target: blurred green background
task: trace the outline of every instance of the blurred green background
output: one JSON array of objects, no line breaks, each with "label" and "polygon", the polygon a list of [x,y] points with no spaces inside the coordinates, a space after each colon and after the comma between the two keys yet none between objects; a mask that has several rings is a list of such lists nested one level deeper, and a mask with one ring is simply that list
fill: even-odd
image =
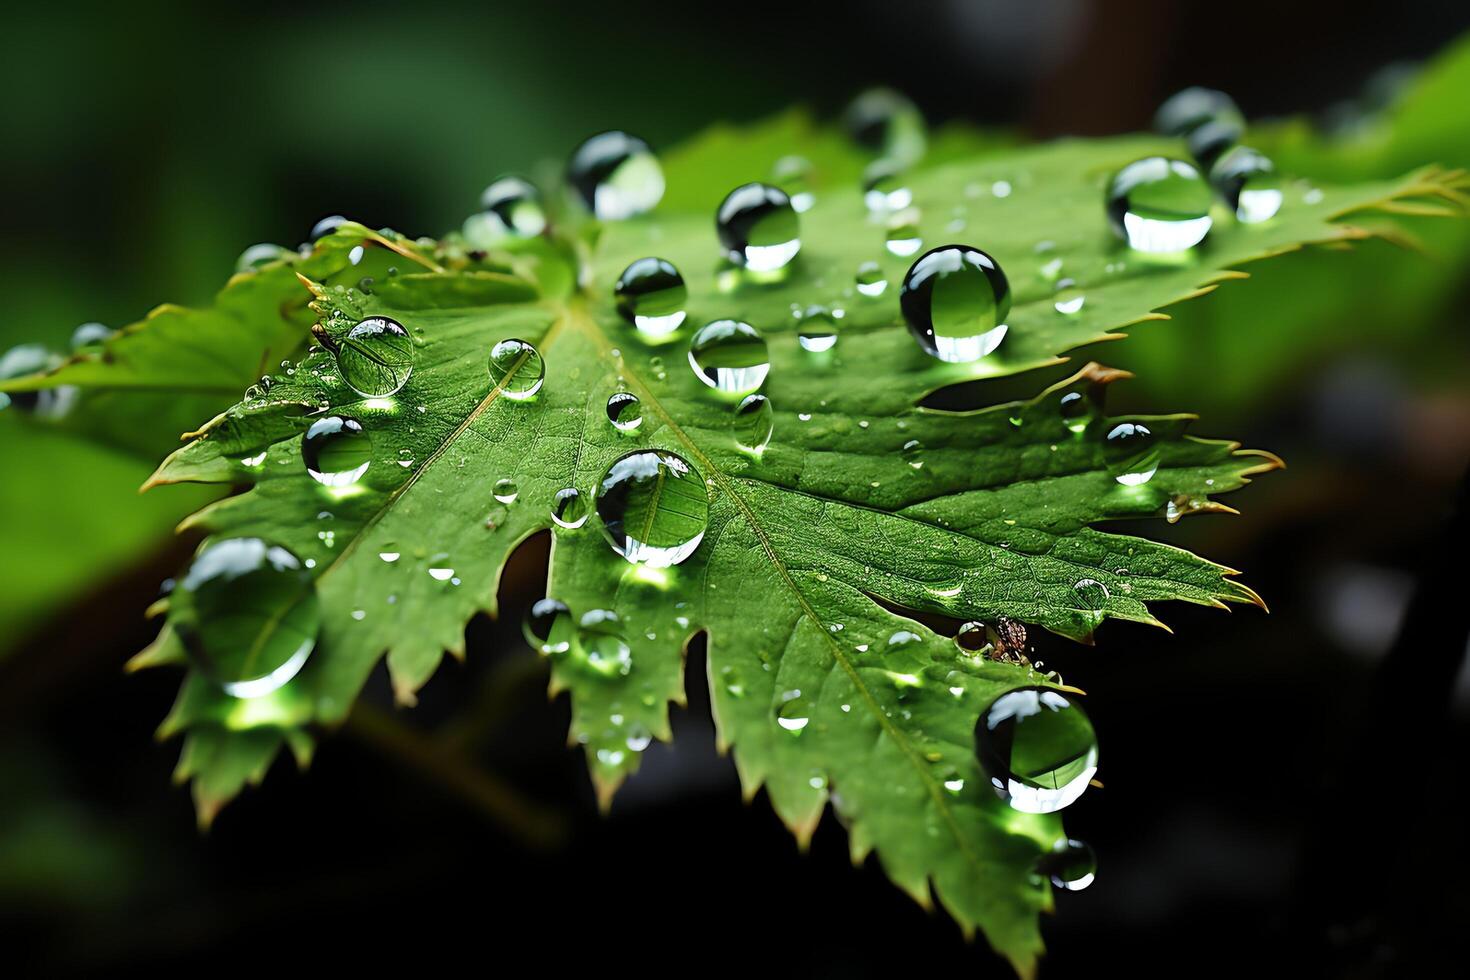
[{"label": "blurred green background", "polygon": [[[131,323],[160,302],[204,303],[226,279],[242,247],[261,240],[293,245],[326,213],[428,235],[456,226],[499,173],[556,174],[568,149],[589,132],[618,125],[666,148],[717,121],[751,121],[798,104],[830,117],[862,86],[885,82],[908,92],[936,124],[969,124],[1030,139],[1142,129],[1162,97],[1196,82],[1230,90],[1284,170],[1324,181],[1396,175],[1429,162],[1470,167],[1469,9],[1441,0],[1391,11],[1248,0],[1225,7],[1142,1],[863,2],[840,4],[399,4],[379,3],[27,7],[8,13],[0,38],[6,234],[0,237],[0,348],[37,339],[60,349],[79,322]],[[382,965],[417,946],[487,958],[555,952],[570,967],[654,956],[720,957],[733,967],[873,975],[897,966],[998,966],[889,888],[877,871],[848,869],[841,832],[829,823],[803,858],[763,806],[741,807],[729,761],[715,758],[697,692],[674,749],[656,748],[607,821],[594,816],[579,759],[563,748],[566,704],[545,702],[541,666],[520,647],[514,624],[542,572],[533,548],[507,574],[506,623],[472,623],[469,666],[447,665],[387,747],[374,727],[328,741],[308,778],[279,769],[201,838],[184,792],[167,783],[176,748],[149,741],[177,680],[165,673],[123,678],[120,664],[151,636],[140,612],[188,551],[167,530],[204,497],[186,488],[133,494],[167,445],[96,421],[54,428],[1,412],[0,544],[0,923],[23,973],[99,972],[140,965],[271,965],[274,936],[303,941],[310,962]],[[1402,218],[1394,242],[1287,256],[1091,355],[1140,375],[1117,392],[1122,410],[1202,412],[1200,431],[1279,451],[1292,466],[1232,500],[1246,515],[1139,528],[1239,567],[1274,606],[1273,617],[1167,609],[1174,638],[1124,626],[1103,630],[1098,651],[1046,648],[1045,658],[1086,689],[1108,758],[1108,792],[1085,798],[1068,824],[1102,852],[1103,874],[1049,925],[1050,971],[1162,965],[1207,947],[1223,969],[1255,951],[1272,962],[1391,976],[1465,907],[1431,869],[1451,856],[1432,836],[1456,819],[1465,791],[1428,776],[1435,799],[1381,814],[1399,839],[1335,856],[1383,896],[1330,916],[1310,844],[1342,819],[1323,775],[1341,762],[1421,570],[1461,545],[1438,530],[1470,450],[1467,222]],[[476,717],[461,752],[571,828],[559,850],[537,855],[410,763],[415,732]],[[1463,676],[1457,693],[1423,692],[1433,746],[1406,746],[1415,774],[1462,769],[1470,699]],[[1393,796],[1391,775],[1361,773],[1363,797]],[[995,397],[1032,394],[1051,377],[1020,377]],[[1188,714],[1159,739],[1161,705],[1183,703]],[[1447,621],[1438,644],[1460,657],[1464,626]],[[565,948],[571,930],[587,930],[586,948]],[[380,677],[366,701],[390,703]]]}]

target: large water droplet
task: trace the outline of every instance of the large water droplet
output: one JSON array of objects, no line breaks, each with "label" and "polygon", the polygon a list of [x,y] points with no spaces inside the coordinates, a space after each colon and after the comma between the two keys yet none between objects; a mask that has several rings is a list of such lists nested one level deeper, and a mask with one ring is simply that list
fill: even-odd
[{"label": "large water droplet", "polygon": [[684,321],[686,314],[684,308],[688,293],[684,279],[673,264],[662,258],[646,257],[633,261],[621,274],[614,287],[618,310],[623,317],[633,323],[643,337],[655,341],[670,337]]},{"label": "large water droplet", "polygon": [[247,247],[236,260],[235,269],[237,274],[256,271],[265,266],[278,261],[295,257],[296,253],[282,246],[271,243],[260,243]]},{"label": "large water droplet", "polygon": [[910,331],[923,349],[932,356],[948,362],[973,362],[991,353],[1002,341],[1008,329],[1005,321],[1012,303],[1007,277],[992,257],[977,248],[961,245],[946,245],[925,253],[910,268],[901,287],[900,306]]},{"label": "large water droplet", "polygon": [[1036,866],[1037,873],[1049,879],[1054,887],[1069,891],[1079,891],[1088,887],[1095,880],[1096,866],[1096,857],[1091,847],[1081,840],[1063,839],[1056,842],[1051,852],[1038,859]]},{"label": "large water droplet", "polygon": [[517,482],[510,478],[502,478],[496,481],[492,490],[493,497],[502,504],[511,504],[518,498],[519,490]]},{"label": "large water droplet", "polygon": [[765,380],[770,367],[768,348],[765,339],[749,323],[733,320],[717,320],[700,328],[691,339],[689,362],[695,374],[709,387],[728,394],[743,395],[756,391]]},{"label": "large water droplet", "polygon": [[301,443],[302,457],[308,472],[317,482],[329,487],[344,487],[356,483],[368,469],[372,460],[372,439],[357,420],[335,415],[316,419],[308,428]]},{"label": "large water droplet", "polygon": [[585,497],[575,488],[568,487],[556,492],[551,503],[551,518],[559,526],[566,529],[576,529],[582,527],[588,518],[589,513]]},{"label": "large water droplet", "polygon": [[1170,136],[1185,136],[1206,122],[1218,118],[1241,118],[1241,113],[1232,99],[1222,91],[1198,87],[1189,87],[1173,95],[1160,106],[1154,117],[1154,127],[1157,132]]},{"label": "large water droplet", "polygon": [[509,240],[534,237],[541,234],[547,225],[546,216],[537,189],[525,179],[507,175],[489,185],[481,195],[480,211],[465,220],[463,230],[466,241],[478,248],[493,248]]},{"label": "large water droplet", "polygon": [[615,612],[605,609],[596,609],[583,614],[577,634],[578,643],[588,666],[603,676],[626,676],[632,669],[631,649],[622,632],[621,620]]},{"label": "large water droplet", "polygon": [[629,392],[616,392],[608,398],[606,405],[607,417],[614,427],[623,432],[630,432],[639,428],[643,420],[641,404],[637,396]]},{"label": "large water droplet", "polygon": [[1157,156],[1140,159],[1123,168],[1110,182],[1107,199],[1107,213],[1113,232],[1133,249],[1151,253],[1171,253],[1184,251],[1199,243],[1209,231],[1212,221],[1209,212],[1212,200],[1209,187],[1194,166],[1183,161]]},{"label": "large water droplet", "polygon": [[257,538],[237,538],[215,542],[198,554],[170,596],[170,622],[199,668],[228,694],[238,698],[257,698],[278,690],[297,675],[313,651],[320,626],[320,607],[311,574],[293,553]]},{"label": "large water droplet", "polygon": [[1080,796],[1097,770],[1098,753],[1095,733],[1084,712],[1058,690],[1038,687],[1013,690],[997,698],[982,715],[976,727],[977,755],[998,794],[1016,810],[1029,813],[1052,813],[1070,804]]},{"label": "large water droplet", "polygon": [[366,398],[381,398],[390,396],[402,389],[411,376],[414,356],[412,339],[401,323],[388,317],[375,316],[359,321],[337,344],[334,352],[340,376],[355,392]]},{"label": "large water droplet", "polygon": [[490,352],[488,366],[492,386],[499,389],[505,397],[515,401],[531,399],[541,389],[545,376],[545,363],[539,351],[529,342],[513,338],[500,341],[493,346]]},{"label": "large water droplet", "polygon": [[1082,610],[1095,613],[1103,612],[1110,597],[1110,592],[1104,584],[1092,578],[1083,578],[1074,583],[1073,589]]},{"label": "large water droplet", "polygon": [[663,196],[665,184],[661,166],[648,145],[642,139],[620,131],[609,131],[590,137],[577,148],[569,162],[567,181],[577,190],[587,207],[601,220],[622,220],[646,213],[656,206]]},{"label": "large water droplet", "polygon": [[831,350],[836,344],[838,337],[836,321],[830,311],[826,307],[815,305],[807,308],[798,325],[798,343],[807,352],[819,353]]},{"label": "large water droplet", "polygon": [[800,251],[799,219],[786,192],[769,184],[754,182],[737,187],[726,196],[716,212],[716,228],[721,245],[732,262],[756,272],[771,272],[784,268]]},{"label": "large water droplet", "polygon": [[862,146],[876,153],[910,165],[924,155],[927,143],[926,124],[917,106],[903,94],[887,88],[874,88],[859,94],[849,105],[844,115],[844,124],[851,138]]},{"label": "large water droplet", "polygon": [[809,181],[812,165],[806,158],[796,155],[788,155],[777,160],[772,169],[772,182],[788,194],[793,208],[799,214],[810,210],[816,200],[809,186]]},{"label": "large water droplet", "polygon": [[1141,423],[1122,422],[1115,425],[1107,434],[1103,449],[1104,460],[1109,471],[1118,483],[1127,486],[1137,486],[1148,482],[1156,473],[1160,460],[1160,453],[1157,438],[1147,426]]},{"label": "large water droplet", "polygon": [[752,394],[743,399],[735,409],[735,437],[737,445],[745,451],[757,455],[761,454],[769,443],[774,430],[774,410],[769,400],[764,395]]},{"label": "large water droplet", "polygon": [[708,521],[707,491],[702,476],[683,458],[669,451],[639,450],[620,456],[609,468],[599,483],[595,506],[612,548],[630,562],[659,568],[679,564],[693,554],[703,538]]},{"label": "large water droplet", "polygon": [[552,598],[543,598],[531,606],[523,623],[523,635],[532,649],[544,655],[560,654],[569,651],[575,632],[572,616],[567,606],[560,601]]},{"label": "large water droplet", "polygon": [[881,266],[875,260],[860,264],[855,277],[855,285],[858,292],[866,297],[877,297],[882,295],[888,286],[888,282]]},{"label": "large water droplet", "polygon": [[1244,146],[1237,146],[1222,155],[1210,171],[1210,181],[1241,223],[1259,223],[1270,219],[1278,213],[1284,198],[1282,184],[1270,159],[1258,151]]}]

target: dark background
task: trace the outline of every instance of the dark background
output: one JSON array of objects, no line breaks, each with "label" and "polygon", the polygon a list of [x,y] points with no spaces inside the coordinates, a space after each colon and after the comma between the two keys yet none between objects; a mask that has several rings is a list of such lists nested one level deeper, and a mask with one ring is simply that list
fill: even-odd
[{"label": "dark background", "polygon": [[[1162,97],[1190,83],[1224,87],[1252,117],[1306,113],[1330,123],[1381,67],[1428,58],[1470,26],[1470,7],[1448,0],[1370,9],[1366,5],[957,0],[943,3],[536,4],[527,9],[367,2],[90,10],[39,4],[8,13],[0,35],[5,235],[0,240],[1,346],[35,337],[60,344],[78,321],[130,322],[161,300],[205,301],[250,241],[298,241],[317,217],[334,211],[417,234],[455,226],[494,175],[553,164],[588,131],[619,125],[667,147],[717,119],[750,120],[799,102],[830,115],[861,87],[880,81],[905,89],[932,119],[1013,125],[1034,138],[1141,129]],[[140,966],[359,970],[461,957],[469,970],[635,970],[877,976],[901,970],[1005,973],[1004,964],[892,888],[875,867],[851,868],[843,831],[829,818],[803,856],[762,800],[743,805],[731,763],[714,755],[700,657],[689,662],[690,710],[676,713],[676,747],[655,745],[606,818],[599,817],[579,753],[566,748],[567,703],[545,699],[545,671],[518,638],[520,612],[539,595],[545,543],[533,542],[506,573],[502,623],[472,622],[467,664],[447,662],[412,713],[395,713],[384,677],[366,695],[380,714],[323,742],[308,776],[281,763],[201,835],[186,791],[169,783],[177,748],[151,739],[178,683],[167,671],[121,677],[120,665],[152,636],[139,614],[188,550],[138,557],[137,568],[29,634],[0,668],[0,959],[27,974],[110,972]],[[1245,514],[1137,528],[1243,569],[1274,612],[1164,608],[1174,634],[1118,623],[1103,628],[1095,651],[1037,636],[1037,655],[1083,689],[1101,740],[1103,782],[1067,812],[1069,832],[1095,844],[1102,866],[1091,890],[1058,896],[1044,975],[1113,969],[1192,976],[1242,969],[1367,977],[1411,972],[1456,940],[1468,908],[1461,877],[1470,687],[1462,673],[1465,527],[1444,525],[1464,465],[1470,404],[1458,372],[1377,356],[1371,344],[1329,354],[1269,398],[1220,407],[1204,427],[1280,451],[1293,466],[1228,500]],[[462,748],[436,771],[414,760],[423,731],[458,731]],[[1464,337],[1464,285],[1436,311],[1442,335]],[[548,847],[503,818],[505,805],[529,806],[529,824],[563,831]],[[1405,616],[1416,582],[1439,590]],[[1128,342],[1106,353],[1126,367]]]}]

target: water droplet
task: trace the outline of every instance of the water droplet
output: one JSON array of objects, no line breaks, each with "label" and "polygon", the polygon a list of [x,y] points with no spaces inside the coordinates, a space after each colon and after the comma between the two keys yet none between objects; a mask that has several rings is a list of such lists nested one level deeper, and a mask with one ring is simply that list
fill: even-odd
[{"label": "water droplet", "polygon": [[664,194],[665,184],[661,166],[648,145],[642,139],[620,131],[610,131],[592,136],[581,144],[574,153],[568,166],[567,179],[580,195],[586,206],[601,220],[622,220],[646,213],[658,204]]},{"label": "water droplet", "polygon": [[888,88],[872,88],[858,95],[848,106],[844,115],[844,125],[851,138],[866,149],[904,163],[914,163],[924,154],[927,141],[926,124],[917,106],[903,94]]},{"label": "water droplet", "polygon": [[[454,578],[455,573],[453,567],[441,566],[434,566],[427,569],[428,574],[437,581],[449,581]],[[436,556],[436,560],[441,560],[447,556],[442,555]]]},{"label": "water droplet", "polygon": [[868,261],[859,266],[855,278],[856,289],[861,294],[868,297],[882,296],[889,284],[878,262]]},{"label": "water droplet", "polygon": [[906,174],[897,162],[887,159],[879,159],[865,168],[862,185],[864,202],[869,212],[877,216],[902,211],[912,204],[913,196]]},{"label": "water droplet", "polygon": [[548,222],[537,189],[526,180],[515,176],[505,176],[490,184],[481,195],[479,212],[466,219],[463,226],[464,237],[469,244],[477,248],[493,248],[509,240],[535,237],[543,232]]},{"label": "water droplet", "polygon": [[242,465],[249,467],[256,467],[263,464],[268,454],[268,450],[263,450],[258,453],[250,456],[242,457],[240,461]]},{"label": "water droplet", "polygon": [[85,349],[98,347],[116,332],[102,323],[88,322],[80,325],[73,331],[69,344],[71,350],[75,352]]},{"label": "water droplet", "polygon": [[805,698],[801,697],[799,691],[786,692],[785,699],[778,708],[776,718],[778,725],[785,730],[794,734],[799,733],[806,728],[810,720],[810,707]]},{"label": "water droplet", "polygon": [[1057,690],[1035,687],[1010,691],[996,699],[982,715],[976,727],[977,755],[998,794],[1019,812],[1050,813],[1064,808],[1080,796],[1097,770],[1098,752],[1093,727],[1083,711]]},{"label": "water droplet", "polygon": [[808,352],[819,353],[829,351],[836,344],[838,337],[836,322],[832,314],[826,307],[815,305],[807,308],[798,326],[798,341],[801,347]]},{"label": "water droplet", "polygon": [[734,395],[744,395],[756,391],[764,381],[769,370],[769,355],[766,341],[750,324],[735,320],[716,320],[700,328],[692,338],[688,357],[692,369],[702,382],[718,391]]},{"label": "water droplet", "polygon": [[308,234],[308,241],[314,243],[336,231],[339,227],[349,220],[340,214],[333,214],[322,218],[315,223]]},{"label": "water droplet", "polygon": [[606,405],[606,414],[613,426],[622,432],[630,432],[639,428],[643,420],[641,404],[637,396],[629,392],[617,392],[609,396]]},{"label": "water droplet", "polygon": [[1066,315],[1074,315],[1080,312],[1085,304],[1085,295],[1081,289],[1077,288],[1072,279],[1062,279],[1058,283],[1053,305],[1056,312]]},{"label": "water droplet", "polygon": [[1196,86],[1184,89],[1163,102],[1155,114],[1153,124],[1156,132],[1169,136],[1184,136],[1211,119],[1223,116],[1240,117],[1240,112],[1233,100],[1225,92]]},{"label": "water droplet", "polygon": [[646,750],[652,742],[652,734],[647,728],[640,725],[633,725],[625,739],[625,744],[630,751],[640,753]]},{"label": "water droplet", "polygon": [[585,498],[577,489],[569,487],[556,492],[551,503],[551,516],[554,523],[563,528],[572,530],[582,527],[585,523],[589,514]]},{"label": "water droplet", "polygon": [[1007,277],[993,258],[981,250],[961,245],[948,245],[931,250],[917,260],[906,274],[900,293],[900,306],[910,331],[927,354],[948,362],[973,362],[993,352],[1009,330],[1005,321],[1011,309],[1011,296]]},{"label": "water droplet", "polygon": [[1222,155],[1210,171],[1210,181],[1241,223],[1259,223],[1270,219],[1278,213],[1284,198],[1282,185],[1271,160],[1260,152],[1246,146],[1237,146]]},{"label": "water droplet", "polygon": [[1109,222],[1115,234],[1135,250],[1152,253],[1171,253],[1184,251],[1199,243],[1209,231],[1212,221],[1209,211],[1212,202],[1210,189],[1196,168],[1187,162],[1155,156],[1141,159],[1126,166],[1114,176],[1109,185],[1107,207]]},{"label": "water droplet", "polygon": [[1051,852],[1038,859],[1036,866],[1037,873],[1049,879],[1054,887],[1069,891],[1079,891],[1085,889],[1094,881],[1096,870],[1096,857],[1091,847],[1084,842],[1073,839],[1063,839],[1056,842]]},{"label": "water droplet", "polygon": [[237,274],[257,271],[265,266],[278,261],[295,257],[296,253],[282,246],[271,243],[261,243],[250,246],[244,250],[236,260],[235,269]]},{"label": "water droplet", "polygon": [[238,698],[254,698],[273,693],[295,677],[313,651],[320,626],[320,608],[312,577],[295,554],[257,538],[238,538],[214,542],[197,555],[171,595],[170,622],[197,666],[229,695]]},{"label": "water droplet", "polygon": [[772,436],[774,427],[774,410],[769,400],[764,395],[754,394],[744,398],[735,409],[735,441],[742,450],[759,456],[768,445]]},{"label": "water droplet", "polygon": [[1137,486],[1148,482],[1156,473],[1160,460],[1158,440],[1147,426],[1141,423],[1123,422],[1117,424],[1108,432],[1103,449],[1104,459],[1108,469],[1118,483],[1127,486]]},{"label": "water droplet", "polygon": [[1104,584],[1094,579],[1084,578],[1074,583],[1073,588],[1082,609],[1089,612],[1099,613],[1103,611],[1110,596],[1110,592]]},{"label": "water droplet", "polygon": [[492,493],[495,499],[502,504],[511,504],[517,499],[519,491],[516,481],[509,478],[502,478],[495,483]]},{"label": "water droplet", "polygon": [[917,253],[922,246],[922,240],[916,219],[910,212],[903,212],[890,222],[885,233],[885,249],[891,254],[898,257],[908,257]]},{"label": "water droplet", "polygon": [[666,568],[683,562],[699,547],[708,522],[708,499],[703,477],[683,458],[669,451],[639,450],[620,456],[609,468],[600,481],[595,506],[612,549],[632,563]]},{"label": "water droplet", "polygon": [[753,182],[736,187],[725,198],[716,212],[716,228],[721,245],[731,262],[755,272],[771,272],[784,268],[800,251],[799,219],[786,192],[769,184]]},{"label": "water droplet", "polygon": [[619,313],[635,325],[640,335],[648,340],[657,341],[670,337],[684,321],[686,314],[684,308],[688,293],[683,277],[672,263],[658,257],[646,257],[634,261],[624,270],[613,288]]},{"label": "water droplet", "polygon": [[798,214],[807,212],[816,201],[808,183],[812,167],[811,163],[806,158],[796,155],[788,155],[777,160],[772,169],[772,182],[788,194],[793,208]]},{"label": "water droplet", "polygon": [[344,487],[356,483],[368,469],[372,460],[372,439],[357,420],[333,414],[316,420],[308,428],[302,440],[301,451],[307,471],[318,482],[327,487]]},{"label": "water droplet", "polygon": [[1012,186],[1010,182],[1005,180],[997,180],[991,184],[991,191],[993,195],[998,198],[1004,198],[1009,197],[1012,192]]},{"label": "water droplet", "polygon": [[902,647],[922,643],[922,638],[920,635],[908,630],[899,630],[891,634],[887,641],[887,645],[891,648],[896,647]]},{"label": "water droplet", "polygon": [[380,551],[378,557],[387,564],[392,564],[398,561],[402,554],[397,551]]},{"label": "water droplet", "polygon": [[1082,391],[1071,391],[1063,394],[1059,400],[1059,412],[1066,427],[1076,435],[1085,431],[1095,416],[1094,404]]},{"label": "water droplet", "polygon": [[342,380],[361,396],[367,398],[382,398],[396,394],[408,382],[413,366],[413,342],[400,322],[386,317],[370,317],[359,322],[336,344],[335,357]]},{"label": "water droplet", "polygon": [[582,616],[577,634],[577,641],[589,667],[603,676],[625,676],[631,672],[632,666],[631,648],[623,635],[620,617],[613,610],[595,609]]},{"label": "water droplet", "polygon": [[959,629],[955,637],[956,644],[960,649],[971,653],[978,652],[986,646],[988,641],[984,624],[978,621],[971,621],[963,624]]},{"label": "water droplet", "polygon": [[499,389],[505,397],[515,401],[531,399],[540,389],[545,377],[545,363],[539,351],[530,343],[519,339],[506,339],[495,344],[490,352],[488,365],[492,386]]},{"label": "water droplet", "polygon": [[1240,118],[1217,117],[1202,124],[1189,133],[1186,143],[1190,154],[1201,170],[1208,172],[1226,151],[1237,144],[1244,132],[1244,120]]},{"label": "water droplet", "polygon": [[901,451],[902,458],[914,469],[918,470],[923,468],[924,462],[922,457],[924,445],[917,439],[912,439],[905,442]]},{"label": "water droplet", "polygon": [[528,611],[523,623],[523,635],[532,649],[544,655],[560,654],[569,650],[575,632],[571,612],[565,604],[553,598],[544,598],[534,603]]}]

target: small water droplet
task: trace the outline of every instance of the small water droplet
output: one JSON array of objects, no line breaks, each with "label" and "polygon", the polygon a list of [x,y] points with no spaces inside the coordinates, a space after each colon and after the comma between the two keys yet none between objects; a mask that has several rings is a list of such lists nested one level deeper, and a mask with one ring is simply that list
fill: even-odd
[{"label": "small water droplet", "polygon": [[1073,588],[1082,609],[1089,612],[1098,613],[1103,611],[1110,596],[1110,592],[1104,584],[1094,579],[1088,578],[1083,578],[1074,583]]},{"label": "small water droplet", "polygon": [[602,676],[625,676],[631,672],[633,665],[630,646],[624,636],[620,617],[611,610],[595,608],[582,616],[577,634],[577,641],[588,666]]},{"label": "small water droplet", "polygon": [[664,196],[665,182],[660,164],[646,142],[625,132],[609,131],[592,136],[582,143],[573,154],[568,166],[567,180],[598,219],[612,221],[628,219],[651,211]]},{"label": "small water droplet", "polygon": [[905,258],[916,254],[922,247],[922,240],[916,218],[912,212],[902,212],[887,226],[885,236],[885,249],[892,255]]},{"label": "small water droplet", "polygon": [[551,518],[559,526],[566,529],[577,529],[584,525],[589,515],[587,505],[583,496],[577,489],[568,487],[556,492],[551,505]]},{"label": "small water droplet", "polygon": [[1080,796],[1097,770],[1098,752],[1093,727],[1083,711],[1057,690],[1039,687],[1016,689],[1000,696],[984,711],[976,727],[977,755],[998,795],[1018,811],[1029,813],[1051,813],[1066,807]]},{"label": "small water droplet", "polygon": [[981,621],[970,621],[963,624],[958,631],[955,638],[956,645],[962,650],[973,654],[983,649],[988,643],[985,626]]},{"label": "small water droplet", "polygon": [[336,231],[338,227],[346,223],[348,219],[339,214],[334,214],[319,219],[313,226],[308,235],[308,241],[314,243]]},{"label": "small water droplet", "polygon": [[1081,289],[1077,288],[1072,279],[1062,279],[1057,284],[1057,292],[1054,298],[1054,309],[1059,313],[1066,315],[1074,315],[1080,312],[1085,304],[1085,295]]},{"label": "small water droplet", "polygon": [[1225,202],[1234,212],[1239,222],[1251,224],[1267,221],[1277,214],[1284,200],[1283,186],[1271,160],[1259,151],[1243,146],[1236,146],[1223,154],[1210,170],[1210,181]]},{"label": "small water droplet", "polygon": [[1114,233],[1136,251],[1152,253],[1174,253],[1188,250],[1201,241],[1209,231],[1212,221],[1209,212],[1212,201],[1210,189],[1193,164],[1160,156],[1152,156],[1133,162],[1117,173],[1110,182],[1107,200],[1107,214]]},{"label": "small water droplet", "polygon": [[759,389],[770,368],[768,348],[765,339],[748,323],[735,320],[716,320],[700,328],[692,338],[688,357],[691,368],[704,384],[721,392],[734,395],[746,395]]},{"label": "small water droplet", "polygon": [[855,285],[858,292],[869,298],[881,296],[889,285],[880,264],[874,261],[868,261],[860,265],[855,276]]},{"label": "small water droplet", "polygon": [[643,420],[641,404],[637,396],[629,392],[617,392],[609,396],[606,405],[606,413],[609,420],[616,429],[623,432],[632,432],[640,427]]},{"label": "small water droplet", "polygon": [[531,605],[523,622],[523,635],[532,649],[544,655],[560,654],[569,650],[575,633],[571,612],[565,604],[553,598],[544,598]]},{"label": "small water droplet", "polygon": [[785,730],[794,734],[799,733],[806,728],[810,720],[810,706],[799,690],[785,692],[783,701],[777,710],[776,719],[779,726]]},{"label": "small water droplet", "polygon": [[754,182],[737,187],[728,194],[716,212],[716,227],[721,246],[732,263],[758,273],[774,272],[787,266],[800,251],[799,220],[788,195],[781,189],[765,183]]},{"label": "small water droplet", "polygon": [[481,195],[479,212],[466,219],[463,226],[463,234],[469,244],[479,249],[495,248],[510,240],[530,238],[540,235],[546,228],[547,221],[538,190],[527,181],[517,176],[505,176],[490,184]]},{"label": "small water droplet", "polygon": [[708,497],[703,478],[685,459],[668,451],[640,450],[625,454],[612,463],[600,481],[595,505],[611,548],[631,563],[659,568],[679,564],[692,555],[702,541],[708,521]]},{"label": "small water droplet", "polygon": [[769,443],[774,430],[774,410],[769,400],[764,395],[754,394],[745,397],[735,409],[735,441],[742,450],[759,456]]},{"label": "small water droplet", "polygon": [[808,352],[819,353],[831,350],[837,342],[838,336],[836,322],[829,308],[818,305],[814,305],[807,308],[798,325],[798,341],[801,347]]},{"label": "small water droplet", "polygon": [[372,439],[357,420],[341,416],[331,415],[316,420],[308,427],[301,444],[302,457],[307,471],[317,482],[329,487],[345,487],[356,483],[368,469],[372,460]]},{"label": "small water droplet", "polygon": [[450,581],[454,576],[454,569],[450,567],[435,566],[427,569],[429,575],[437,581]]},{"label": "small water droplet", "polygon": [[1057,840],[1051,852],[1038,859],[1036,869],[1038,874],[1050,880],[1053,886],[1068,891],[1079,891],[1088,887],[1095,880],[1096,866],[1096,857],[1091,847],[1082,841],[1073,839]]},{"label": "small water droplet", "polygon": [[413,372],[413,342],[401,323],[388,317],[369,317],[356,324],[336,345],[335,358],[342,380],[363,398],[385,398],[395,394],[404,387]]},{"label": "small water droplet", "polygon": [[509,478],[502,478],[495,483],[492,493],[495,499],[502,504],[511,504],[517,499],[519,491],[516,481]]},{"label": "small water droplet", "polygon": [[1196,86],[1179,91],[1161,104],[1154,117],[1153,124],[1155,131],[1165,136],[1185,136],[1206,122],[1221,117],[1241,117],[1240,111],[1233,100],[1225,92]]},{"label": "small water droplet", "polygon": [[1004,272],[989,254],[969,246],[947,245],[929,251],[914,263],[905,277],[900,294],[900,307],[910,331],[924,351],[940,360],[963,363],[976,361],[994,351],[1005,337],[1011,302],[1010,288]]},{"label": "small water droplet", "polygon": [[530,343],[519,339],[506,339],[495,344],[491,349],[488,366],[492,386],[499,389],[506,398],[516,401],[531,399],[540,389],[545,377],[545,363],[539,351]]},{"label": "small water droplet", "polygon": [[683,324],[686,314],[684,307],[688,294],[684,279],[673,264],[662,258],[646,257],[634,261],[625,269],[615,284],[614,291],[619,313],[635,326],[641,337],[655,342],[667,339]]},{"label": "small water droplet", "polygon": [[1119,422],[1108,432],[1103,449],[1104,459],[1109,471],[1118,483],[1127,486],[1137,486],[1148,482],[1155,475],[1161,459],[1157,438],[1145,424],[1130,422]]},{"label": "small water droplet", "polygon": [[238,274],[256,271],[275,262],[294,258],[298,253],[279,245],[271,243],[259,243],[246,248],[236,260],[234,271]]},{"label": "small water droplet", "polygon": [[867,166],[863,176],[863,192],[864,202],[869,211],[876,216],[902,211],[911,206],[913,199],[912,191],[902,167],[894,160],[880,159]]},{"label": "small water droplet", "polygon": [[777,160],[772,169],[772,181],[789,195],[793,209],[799,214],[807,212],[815,202],[815,197],[809,186],[809,181],[812,165],[806,158],[796,155],[786,155]]}]

